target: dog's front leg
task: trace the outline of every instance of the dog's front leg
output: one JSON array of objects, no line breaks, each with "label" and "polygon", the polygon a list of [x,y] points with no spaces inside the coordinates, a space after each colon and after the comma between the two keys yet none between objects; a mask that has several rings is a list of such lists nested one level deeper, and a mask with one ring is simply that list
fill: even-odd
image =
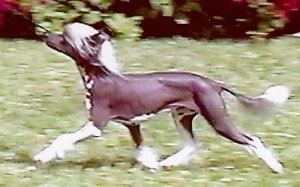
[{"label": "dog's front leg", "polygon": [[46,163],[56,159],[61,159],[65,157],[66,152],[71,150],[74,149],[75,144],[86,139],[94,137],[97,137],[101,136],[101,131],[96,127],[92,121],[89,121],[78,130],[76,132],[63,134],[59,136],[47,147],[41,151],[41,152],[34,156],[33,160],[36,161],[43,162],[41,163]]}]

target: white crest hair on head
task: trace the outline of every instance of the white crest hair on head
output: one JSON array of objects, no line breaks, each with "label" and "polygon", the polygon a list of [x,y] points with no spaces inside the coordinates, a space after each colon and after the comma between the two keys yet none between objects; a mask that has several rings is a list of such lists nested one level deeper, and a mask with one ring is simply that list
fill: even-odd
[{"label": "white crest hair on head", "polygon": [[[84,57],[88,57],[88,54],[92,54],[96,52],[100,54],[95,55],[98,59],[100,63],[104,66],[110,71],[115,74],[120,74],[120,69],[119,64],[115,56],[115,52],[113,47],[111,41],[108,40],[104,41],[100,47],[100,50],[96,50],[92,47],[90,45],[87,40],[87,38],[98,33],[99,33],[99,31],[88,25],[80,23],[72,23],[65,26],[64,32],[67,42],[71,44],[73,48],[75,48],[80,55]],[[99,34],[99,37],[101,37],[101,34]]]},{"label": "white crest hair on head", "polygon": [[83,42],[87,42],[84,39],[89,36],[94,35],[98,33],[98,31],[92,27],[89,26],[81,23],[73,23],[66,25],[64,29],[64,34],[65,38],[69,44],[70,44],[77,50],[81,53],[85,53],[82,48],[83,46]]}]

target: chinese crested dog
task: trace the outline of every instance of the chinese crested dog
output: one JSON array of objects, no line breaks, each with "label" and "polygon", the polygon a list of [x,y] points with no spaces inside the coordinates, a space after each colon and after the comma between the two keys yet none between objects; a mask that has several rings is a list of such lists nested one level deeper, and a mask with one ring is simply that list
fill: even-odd
[{"label": "chinese crested dog", "polygon": [[[57,159],[61,159],[65,157],[66,152],[74,148],[77,143],[90,138],[101,136],[103,130],[109,121],[114,121],[122,124],[127,127],[136,147],[136,160],[149,169],[156,170],[162,167],[169,167],[187,164],[191,156],[199,147],[193,135],[192,122],[195,116],[202,115],[218,134],[246,148],[249,152],[263,160],[274,172],[282,172],[283,166],[273,155],[271,151],[262,142],[258,137],[242,132],[235,127],[227,112],[221,93],[227,92],[236,97],[239,102],[247,108],[253,110],[271,113],[286,102],[290,94],[289,88],[282,85],[276,85],[268,88],[261,94],[255,97],[249,97],[234,90],[225,84],[199,75],[186,72],[163,72],[132,74],[126,74],[121,72],[115,56],[113,47],[109,36],[103,32],[81,23],[73,23],[65,26],[62,34],[45,33],[45,42],[49,47],[66,55],[73,59],[80,72],[86,91],[86,108],[89,112],[89,119],[81,128],[74,132],[60,135],[47,147],[38,154],[34,156],[34,160],[44,163]],[[158,113],[169,109],[173,117],[176,127],[184,142],[183,148],[167,158],[160,160],[154,150],[144,145],[140,127],[141,123]]]}]

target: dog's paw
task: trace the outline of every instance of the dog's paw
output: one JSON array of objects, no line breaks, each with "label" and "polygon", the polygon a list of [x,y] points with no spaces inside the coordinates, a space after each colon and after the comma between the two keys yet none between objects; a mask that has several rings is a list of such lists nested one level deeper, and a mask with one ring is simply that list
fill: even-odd
[{"label": "dog's paw", "polygon": [[65,156],[67,150],[61,147],[57,147],[50,145],[52,146],[50,146],[43,150],[39,153],[33,157],[33,160],[37,162],[46,163],[59,159],[63,159]]},{"label": "dog's paw", "polygon": [[181,150],[174,154],[170,156],[159,162],[160,167],[168,168],[178,166],[188,165],[189,162],[192,158],[196,152],[198,148],[198,145],[196,144],[194,144],[190,146],[187,146],[181,149]]},{"label": "dog's paw", "polygon": [[185,165],[187,163],[182,163],[176,159],[173,158],[175,157],[169,157],[159,162],[159,166],[165,168],[169,168],[181,165]]},{"label": "dog's paw", "polygon": [[284,168],[280,161],[279,162],[276,156],[271,149],[268,149],[258,137],[252,136],[251,137],[252,141],[250,146],[247,146],[247,150],[251,152],[253,154],[257,156],[261,159],[276,173],[282,173]]},{"label": "dog's paw", "polygon": [[55,150],[51,147],[51,146],[47,148],[42,151],[33,157],[33,160],[37,162],[46,163],[50,162],[57,159],[58,158],[58,154],[56,153],[59,153]]},{"label": "dog's paw", "polygon": [[52,144],[33,157],[33,160],[37,162],[45,163],[50,162],[57,159],[63,159],[65,156],[66,152],[71,150],[74,149],[74,145],[73,141],[70,141],[70,134],[63,134],[53,141]]},{"label": "dog's paw", "polygon": [[143,146],[144,147],[139,147],[135,156],[136,160],[144,166],[149,169],[150,172],[156,172],[160,168],[159,166],[158,157],[154,150],[151,148]]}]

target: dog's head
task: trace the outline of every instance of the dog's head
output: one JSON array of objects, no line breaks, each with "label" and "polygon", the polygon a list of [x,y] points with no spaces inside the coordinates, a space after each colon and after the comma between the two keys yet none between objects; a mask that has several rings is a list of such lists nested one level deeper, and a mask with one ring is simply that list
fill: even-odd
[{"label": "dog's head", "polygon": [[119,66],[117,61],[115,57],[115,53],[109,35],[102,31],[97,30],[92,27],[85,24],[79,23],[72,23],[66,25],[62,34],[47,33],[46,38],[46,44],[50,47],[69,56],[74,59],[79,66],[84,66],[89,65],[103,67],[110,72],[115,74],[119,74]]}]

